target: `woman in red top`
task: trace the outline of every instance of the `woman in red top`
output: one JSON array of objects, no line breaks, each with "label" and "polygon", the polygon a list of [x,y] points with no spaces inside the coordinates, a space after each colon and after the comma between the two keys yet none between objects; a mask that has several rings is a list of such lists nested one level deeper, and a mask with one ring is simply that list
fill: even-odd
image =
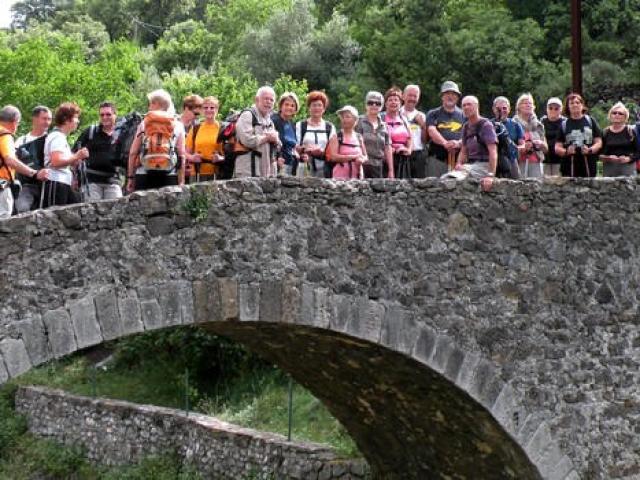
[{"label": "woman in red top", "polygon": [[410,159],[412,148],[412,137],[410,128],[406,119],[399,113],[403,103],[402,91],[395,87],[391,87],[385,94],[385,112],[383,116],[384,121],[387,125],[390,137],[393,154],[395,178],[411,178]]}]

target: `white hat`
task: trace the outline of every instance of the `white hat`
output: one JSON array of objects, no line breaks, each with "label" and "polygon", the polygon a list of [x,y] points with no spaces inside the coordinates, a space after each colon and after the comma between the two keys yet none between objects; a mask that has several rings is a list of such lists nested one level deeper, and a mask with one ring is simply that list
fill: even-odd
[{"label": "white hat", "polygon": [[554,105],[554,104],[559,106],[562,108],[563,105],[561,99],[557,97],[550,97],[547,102],[547,106]]},{"label": "white hat", "polygon": [[354,107],[350,105],[345,105],[336,112],[336,114],[340,115],[341,114],[347,112],[354,116],[356,118],[357,118],[359,114],[357,109]]}]

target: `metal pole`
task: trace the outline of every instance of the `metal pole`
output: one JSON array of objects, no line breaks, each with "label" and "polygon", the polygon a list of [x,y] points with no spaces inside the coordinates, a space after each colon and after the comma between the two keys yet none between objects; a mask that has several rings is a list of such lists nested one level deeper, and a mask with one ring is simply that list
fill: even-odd
[{"label": "metal pole", "polygon": [[187,367],[185,370],[185,408],[186,414],[188,417],[190,408],[189,399],[189,371]]},{"label": "metal pole", "polygon": [[292,427],[292,416],[293,404],[292,406],[293,400],[293,382],[291,377],[289,375],[288,394],[288,433],[287,437],[288,441],[291,441]]},{"label": "metal pole", "polygon": [[97,397],[97,370],[95,365],[91,365],[91,379],[92,395],[93,397]]},{"label": "metal pole", "polygon": [[572,37],[572,50],[571,54],[572,66],[572,91],[582,95],[582,88],[583,84],[582,79],[582,48],[581,35],[582,31],[581,24],[581,0],[571,0],[571,15],[572,23],[571,27]]}]

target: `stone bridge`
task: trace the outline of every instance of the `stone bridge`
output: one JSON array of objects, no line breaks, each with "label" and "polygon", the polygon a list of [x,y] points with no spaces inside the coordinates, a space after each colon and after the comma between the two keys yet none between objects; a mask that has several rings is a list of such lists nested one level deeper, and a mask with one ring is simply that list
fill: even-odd
[{"label": "stone bridge", "polygon": [[635,180],[565,180],[498,183],[490,194],[480,193],[477,183],[429,180],[410,182],[386,181],[334,183],[320,179],[282,179],[233,181],[135,194],[123,199],[42,211],[1,222],[0,383],[52,358],[138,332],[187,324],[199,325],[237,340],[276,363],[321,399],[348,430],[380,479],[587,479],[640,478],[640,340],[639,289],[640,189]]}]

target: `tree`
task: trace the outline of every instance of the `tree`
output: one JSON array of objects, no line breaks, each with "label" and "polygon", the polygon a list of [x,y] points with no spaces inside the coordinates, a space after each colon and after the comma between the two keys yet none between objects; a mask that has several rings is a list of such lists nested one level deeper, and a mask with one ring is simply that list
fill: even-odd
[{"label": "tree", "polygon": [[17,2],[11,7],[12,17],[12,28],[17,29],[26,29],[30,23],[34,23],[46,21],[55,14],[56,6],[54,0],[23,0],[18,2]]},{"label": "tree", "polygon": [[198,67],[208,68],[219,60],[219,53],[222,47],[223,39],[220,34],[209,32],[203,23],[195,20],[190,20],[174,25],[166,31],[156,46],[154,56],[156,66],[160,72],[169,72],[174,68],[192,69]]}]

